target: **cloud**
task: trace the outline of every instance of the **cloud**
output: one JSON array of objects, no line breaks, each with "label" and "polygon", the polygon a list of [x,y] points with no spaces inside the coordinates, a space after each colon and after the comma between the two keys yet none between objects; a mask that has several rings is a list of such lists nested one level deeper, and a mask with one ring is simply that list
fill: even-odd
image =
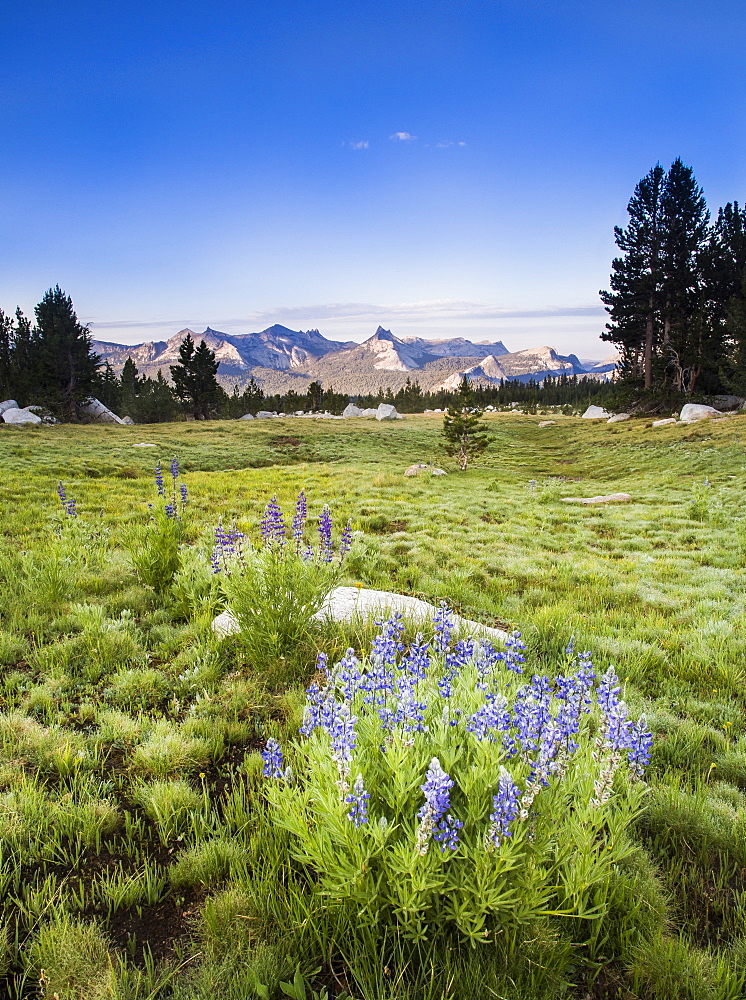
[{"label": "cloud", "polygon": [[369,140],[351,140],[342,144],[345,145],[354,150],[360,150],[369,148]]},{"label": "cloud", "polygon": [[416,140],[416,136],[405,131],[398,131],[389,136],[390,139],[396,141],[412,141]]}]

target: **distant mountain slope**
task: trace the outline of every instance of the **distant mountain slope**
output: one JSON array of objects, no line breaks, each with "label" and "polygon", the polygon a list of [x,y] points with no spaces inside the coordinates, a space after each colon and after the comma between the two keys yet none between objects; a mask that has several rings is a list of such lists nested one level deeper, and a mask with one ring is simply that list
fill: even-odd
[{"label": "distant mountain slope", "polygon": [[160,368],[166,378],[170,378],[169,366],[177,362],[180,343],[189,332],[197,344],[203,339],[219,361],[218,378],[228,389],[237,383],[241,388],[252,376],[267,393],[304,392],[311,381],[354,395],[375,392],[378,388],[398,390],[410,379],[427,391],[456,388],[464,377],[475,384],[494,385],[504,379],[537,380],[564,373],[582,375],[588,370],[601,379],[615,368],[614,358],[585,367],[574,354],[563,357],[547,346],[510,353],[502,343],[474,342],[460,337],[432,342],[418,337],[400,338],[379,326],[374,335],[362,343],[330,341],[315,330],[293,331],[279,324],[257,333],[225,334],[208,327],[202,334],[184,328],[168,340],[130,346],[94,340],[93,349],[118,372],[130,356],[142,374],[154,376]]}]

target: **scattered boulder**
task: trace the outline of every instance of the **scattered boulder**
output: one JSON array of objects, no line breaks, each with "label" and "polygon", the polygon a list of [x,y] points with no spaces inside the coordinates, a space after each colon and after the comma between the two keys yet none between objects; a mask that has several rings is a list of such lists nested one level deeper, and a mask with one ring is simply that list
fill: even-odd
[{"label": "scattered boulder", "polygon": [[361,416],[366,417],[376,417],[378,412],[377,408],[366,408],[362,410]]},{"label": "scattered boulder", "polygon": [[97,399],[93,398],[86,404],[80,407],[81,412],[89,416],[93,422],[97,423],[122,425],[124,421],[112,411]]},{"label": "scattered boulder", "polygon": [[594,405],[590,405],[582,415],[583,418],[590,419],[607,419],[613,415],[611,414],[601,407]]},{"label": "scattered boulder", "polygon": [[250,413],[248,413],[239,418],[241,420],[251,420],[255,419],[254,415]]},{"label": "scattered boulder", "polygon": [[359,408],[355,405],[353,403],[349,403],[343,411],[342,416],[345,418],[359,417],[363,415],[363,410]]},{"label": "scattered boulder", "polygon": [[156,447],[158,446],[154,443],[136,443],[131,446],[140,448],[145,447],[151,448],[152,447]]},{"label": "scattered boulder", "polygon": [[554,420],[543,420],[538,423],[538,427],[541,428],[553,425],[556,425],[557,422]]},{"label": "scattered boulder", "polygon": [[733,395],[717,395],[710,397],[713,405],[717,407],[721,411],[728,411],[735,410],[742,408],[746,405],[746,401],[741,397]]},{"label": "scattered boulder", "polygon": [[39,424],[43,422],[41,417],[28,408],[16,408],[11,407],[4,410],[2,414],[2,420],[7,424]]},{"label": "scattered boulder", "polygon": [[631,414],[627,413],[621,413],[611,416],[606,422],[610,424],[628,420],[631,418]]},{"label": "scattered boulder", "polygon": [[666,418],[653,421],[651,425],[653,427],[658,427],[678,423],[677,418],[673,417],[669,418]]},{"label": "scattered boulder", "polygon": [[380,421],[387,420],[395,420],[399,418],[399,414],[393,404],[380,403],[376,412],[376,419]]},{"label": "scattered boulder", "polygon": [[275,418],[276,414],[273,412],[261,410],[256,413],[256,419],[268,419]]},{"label": "scattered boulder", "polygon": [[[374,617],[394,611],[399,611],[408,618],[421,621],[430,620],[438,608],[430,603],[409,596],[357,587],[338,587],[331,591],[315,618],[320,620],[331,618],[336,621],[348,621],[358,617]],[[456,628],[467,629],[475,635],[488,638],[494,642],[504,643],[509,636],[504,631],[453,615]],[[241,631],[237,621],[230,611],[225,611],[212,621],[212,631],[221,639]]]},{"label": "scattered boulder", "polygon": [[9,409],[19,409],[17,401],[11,399],[0,402],[0,415],[4,412]]},{"label": "scattered boulder", "polygon": [[603,495],[587,498],[581,498],[573,497],[561,498],[562,502],[571,503],[577,503],[585,505],[589,505],[620,502],[628,502],[633,499],[631,495],[626,493],[616,493],[608,495]]},{"label": "scattered boulder", "polygon": [[422,463],[417,463],[410,466],[405,470],[404,475],[408,477],[416,476],[428,472],[432,475],[447,475],[446,471],[428,464]]},{"label": "scattered boulder", "polygon": [[135,420],[128,415],[125,415],[122,419],[122,424],[129,425],[129,426],[134,425],[135,425]]},{"label": "scattered boulder", "polygon": [[702,404],[694,404],[690,403],[683,406],[678,419],[684,422],[695,422],[713,416],[722,416],[721,411],[709,406]]}]

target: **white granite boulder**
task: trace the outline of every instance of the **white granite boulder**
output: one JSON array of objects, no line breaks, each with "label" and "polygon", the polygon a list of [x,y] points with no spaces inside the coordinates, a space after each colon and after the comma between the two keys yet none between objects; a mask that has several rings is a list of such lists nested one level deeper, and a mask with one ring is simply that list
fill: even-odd
[{"label": "white granite boulder", "polygon": [[612,416],[607,420],[609,424],[626,421],[631,418],[631,414],[627,413],[620,413]]},{"label": "white granite boulder", "polygon": [[93,398],[86,404],[80,407],[81,412],[90,417],[93,422],[97,423],[122,425],[124,421],[112,411],[97,399]]},{"label": "white granite boulder", "polygon": [[273,412],[261,410],[256,413],[256,419],[268,419],[275,418],[276,414]]},{"label": "white granite boulder", "polygon": [[713,407],[702,404],[698,404],[688,403],[683,406],[678,418],[683,422],[694,422],[714,416],[721,416],[722,412]]},{"label": "white granite boulder", "polygon": [[380,403],[376,412],[376,419],[380,421],[389,420],[395,420],[399,418],[399,414],[393,404]]},{"label": "white granite boulder", "polygon": [[359,417],[363,415],[363,410],[358,407],[353,403],[349,403],[343,411],[342,415],[344,418],[348,418]]},{"label": "white granite boulder", "polygon": [[556,425],[557,422],[554,420],[543,420],[538,423],[538,428],[543,428],[549,426]]},{"label": "white granite boulder", "polygon": [[4,409],[2,416],[2,420],[7,424],[39,424],[43,422],[41,417],[29,408],[11,408]]},{"label": "white granite boulder", "polygon": [[238,418],[241,420],[251,420],[255,419],[254,415],[250,413],[248,413]]},{"label": "white granite boulder", "polygon": [[0,415],[7,410],[12,409],[19,409],[19,406],[16,400],[9,399],[2,402],[0,402]]},{"label": "white granite boulder", "polygon": [[562,502],[571,503],[576,503],[584,505],[591,505],[622,502],[628,502],[633,499],[631,495],[626,493],[616,493],[608,495],[601,495],[587,498],[571,497],[561,498]]},{"label": "white granite boulder", "polygon": [[583,418],[588,419],[607,419],[613,415],[611,414],[601,407],[594,405],[590,405],[582,415]]},{"label": "white granite boulder", "polygon": [[[392,612],[399,611],[406,617],[415,621],[429,621],[439,608],[429,603],[409,596],[363,588],[342,586],[332,590],[319,611],[314,617],[319,620],[330,618],[336,621],[348,621],[358,617],[363,618],[375,617]],[[453,615],[455,627],[468,630],[476,636],[481,636],[503,644],[508,637],[507,632]],[[238,622],[230,611],[225,611],[212,621],[212,630],[220,640],[241,630]]]},{"label": "white granite boulder", "polygon": [[651,425],[653,427],[657,427],[669,425],[679,423],[676,417],[672,417],[670,418],[665,418],[653,421]]},{"label": "white granite boulder", "polygon": [[432,475],[440,476],[441,475],[447,475],[445,470],[423,463],[415,463],[407,468],[404,473],[405,476],[410,477],[417,476],[428,472]]},{"label": "white granite boulder", "polygon": [[130,415],[125,415],[122,419],[122,424],[130,426],[135,425],[134,419]]},{"label": "white granite boulder", "polygon": [[377,408],[366,408],[362,410],[361,416],[366,417],[371,417],[375,418],[377,416],[378,410]]}]

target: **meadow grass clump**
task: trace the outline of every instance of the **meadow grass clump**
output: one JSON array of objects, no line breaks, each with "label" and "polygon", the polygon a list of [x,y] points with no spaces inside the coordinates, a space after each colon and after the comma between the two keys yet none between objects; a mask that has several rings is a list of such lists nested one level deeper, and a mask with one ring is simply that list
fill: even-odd
[{"label": "meadow grass clump", "polygon": [[167,844],[176,837],[182,837],[199,823],[204,797],[182,779],[157,781],[149,784],[144,783],[133,786],[130,793],[132,799],[155,825],[162,843]]},{"label": "meadow grass clump", "polygon": [[210,742],[200,737],[192,737],[183,732],[181,728],[166,718],[156,721],[145,739],[134,748],[131,757],[132,766],[141,774],[164,777],[182,773],[186,770],[195,770],[205,765],[210,758]]},{"label": "meadow grass clump", "polygon": [[332,520],[328,506],[324,505],[318,524],[318,544],[311,545],[306,537],[307,503],[305,494],[302,490],[296,501],[292,525],[288,528],[275,496],[267,506],[261,524],[261,547],[249,545],[244,534],[233,527],[225,530],[221,521],[216,529],[212,565],[220,580],[225,598],[241,629],[241,638],[253,663],[260,665],[288,656],[296,647],[305,643],[311,633],[313,620],[340,575],[342,561],[351,547],[352,531],[349,521],[335,548]]},{"label": "meadow grass clump", "polygon": [[194,846],[179,856],[169,870],[169,878],[174,888],[202,888],[211,889],[230,877],[236,878],[246,871],[246,854],[244,849],[232,839],[224,838],[215,838]]},{"label": "meadow grass clump", "polygon": [[25,953],[25,965],[39,985],[41,995],[47,1000],[67,997],[79,1000],[101,1000],[112,995],[112,964],[108,942],[99,928],[93,923],[69,916],[63,911],[53,914],[50,921],[42,924]]}]

